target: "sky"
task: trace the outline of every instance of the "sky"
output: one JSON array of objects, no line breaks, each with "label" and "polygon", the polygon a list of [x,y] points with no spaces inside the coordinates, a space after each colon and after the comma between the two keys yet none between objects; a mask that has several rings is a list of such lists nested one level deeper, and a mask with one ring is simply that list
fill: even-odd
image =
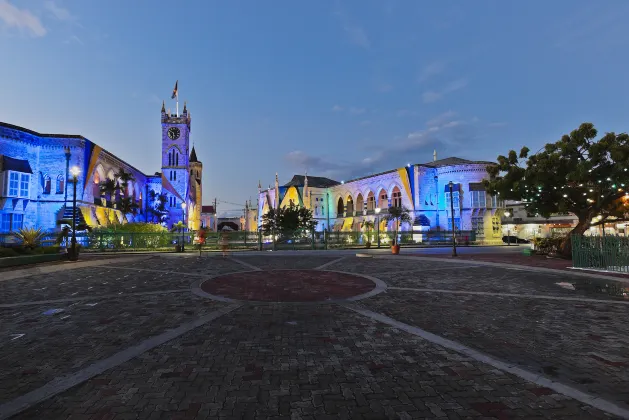
[{"label": "sky", "polygon": [[282,185],[298,173],[330,177],[339,181],[431,160],[435,149],[440,159],[451,156],[488,161],[525,145],[534,151],[588,120],[602,132],[626,132],[629,113],[628,54],[629,39],[624,28],[629,16],[628,0],[529,0],[525,1],[333,0],[300,1],[212,0],[166,1],[0,0],[0,120],[43,133],[81,134],[148,174],[160,170],[161,136],[160,113],[162,99],[173,111],[176,105],[170,97],[175,80],[179,80],[180,102],[187,101],[192,117],[191,140],[203,165],[203,204],[219,199],[218,213],[236,213],[247,199],[256,199],[258,181],[265,187],[273,185],[276,171]]}]

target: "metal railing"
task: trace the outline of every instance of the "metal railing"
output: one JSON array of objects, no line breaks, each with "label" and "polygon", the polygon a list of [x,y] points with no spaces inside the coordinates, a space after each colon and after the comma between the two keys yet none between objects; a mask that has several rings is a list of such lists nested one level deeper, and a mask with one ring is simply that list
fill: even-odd
[{"label": "metal railing", "polygon": [[586,236],[574,235],[571,237],[572,243],[572,259],[574,268],[596,269],[601,270],[626,273],[629,272],[629,238],[618,236]]},{"label": "metal railing", "polygon": [[[265,235],[258,231],[207,232],[202,242],[195,232],[132,233],[119,231],[105,232],[84,232],[76,234],[77,243],[84,252],[175,251],[178,246],[182,244],[189,250],[202,250],[206,251],[219,250],[225,247],[234,250],[282,250],[315,249],[346,249],[372,247],[389,247],[394,241],[394,232],[379,232],[375,229],[370,232],[347,231],[343,232],[315,232],[301,231],[272,235]],[[450,245],[452,241],[452,231],[403,231],[398,233],[398,244],[402,246],[415,246]],[[477,245],[476,233],[471,231],[456,231],[456,241],[458,245]],[[0,234],[0,246],[19,246],[19,241],[10,234]],[[52,232],[43,237],[42,246],[55,245],[58,233]],[[61,241],[62,248],[68,246],[70,237]]]}]

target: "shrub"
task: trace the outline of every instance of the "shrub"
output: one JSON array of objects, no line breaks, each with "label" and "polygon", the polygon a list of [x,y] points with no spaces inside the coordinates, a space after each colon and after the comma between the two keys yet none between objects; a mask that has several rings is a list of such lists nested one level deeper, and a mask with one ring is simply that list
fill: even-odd
[{"label": "shrub", "polygon": [[547,238],[534,238],[535,249],[537,253],[543,255],[556,253],[559,251],[563,238],[557,237],[551,237]]},{"label": "shrub", "polygon": [[7,257],[13,257],[19,255],[14,248],[5,247],[1,247],[0,250],[0,258]]},{"label": "shrub", "polygon": [[22,228],[12,234],[20,241],[23,247],[31,250],[39,246],[42,240],[46,234],[41,228]]}]

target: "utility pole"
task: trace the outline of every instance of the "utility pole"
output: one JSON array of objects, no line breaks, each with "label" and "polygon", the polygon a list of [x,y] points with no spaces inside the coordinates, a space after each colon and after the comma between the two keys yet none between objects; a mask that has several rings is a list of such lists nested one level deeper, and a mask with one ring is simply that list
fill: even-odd
[{"label": "utility pole", "polygon": [[215,197],[214,202],[214,227],[215,231],[219,231],[217,229],[218,224],[217,221],[217,200]]}]

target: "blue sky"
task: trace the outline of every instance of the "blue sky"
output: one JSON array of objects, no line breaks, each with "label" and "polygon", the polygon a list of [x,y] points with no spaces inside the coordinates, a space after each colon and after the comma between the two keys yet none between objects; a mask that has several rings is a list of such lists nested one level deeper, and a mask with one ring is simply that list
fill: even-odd
[{"label": "blue sky", "polygon": [[[497,155],[525,145],[534,150],[577,127],[582,121],[592,121],[600,131],[625,132],[629,112],[627,75],[629,38],[623,33],[629,13],[629,2],[622,0],[591,1],[587,0],[470,1],[364,0],[341,1],[247,0],[160,1],[0,0],[1,97],[0,120],[42,132],[81,134],[150,174],[160,169],[160,110],[162,99],[174,109],[169,93],[178,78],[181,101],[187,100],[192,116],[192,138],[204,167],[204,202],[217,199],[238,204],[256,195],[258,180],[265,186],[273,183],[276,170],[283,184],[295,173],[328,176],[339,180],[431,160],[434,148],[440,157],[455,156],[493,161]],[[233,210],[238,206],[223,203],[218,210]]]}]

